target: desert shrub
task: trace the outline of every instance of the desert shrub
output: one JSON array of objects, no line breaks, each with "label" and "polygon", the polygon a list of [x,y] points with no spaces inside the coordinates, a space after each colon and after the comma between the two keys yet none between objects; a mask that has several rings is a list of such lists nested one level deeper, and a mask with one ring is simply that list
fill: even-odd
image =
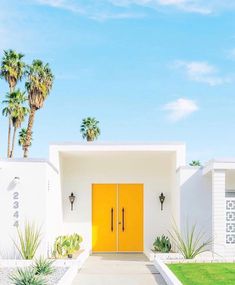
[{"label": "desert shrub", "polygon": [[47,283],[45,279],[42,275],[36,275],[34,269],[32,268],[27,268],[21,269],[23,268],[18,268],[16,272],[12,273],[9,277],[13,285],[46,285]]},{"label": "desert shrub", "polygon": [[169,239],[169,238],[164,235],[161,236],[156,238],[156,239],[153,244],[154,248],[154,250],[164,253],[166,253],[170,252],[171,248],[171,243]]},{"label": "desert shrub", "polygon": [[44,276],[52,274],[55,270],[55,268],[53,266],[54,260],[49,260],[42,257],[39,257],[41,258],[35,260],[33,265],[33,269],[34,269],[36,275],[44,275]]},{"label": "desert shrub", "polygon": [[41,242],[41,235],[40,230],[35,224],[31,224],[27,222],[25,225],[23,231],[19,228],[17,228],[18,239],[17,243],[16,241],[14,242],[16,247],[20,254],[23,259],[33,259],[38,248]]}]

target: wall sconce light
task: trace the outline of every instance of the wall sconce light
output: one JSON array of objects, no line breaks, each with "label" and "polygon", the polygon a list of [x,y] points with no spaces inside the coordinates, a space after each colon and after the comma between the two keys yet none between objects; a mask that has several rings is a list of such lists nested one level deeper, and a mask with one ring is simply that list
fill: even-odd
[{"label": "wall sconce light", "polygon": [[20,177],[14,177],[13,181],[15,185],[19,184],[20,182]]},{"label": "wall sconce light", "polygon": [[160,194],[159,198],[161,205],[161,212],[163,209],[163,204],[165,200],[166,197],[165,197],[163,193],[161,193],[161,196]]},{"label": "wall sconce light", "polygon": [[71,206],[71,211],[73,211],[73,205],[76,198],[74,194],[73,195],[73,191],[69,197],[69,199]]}]

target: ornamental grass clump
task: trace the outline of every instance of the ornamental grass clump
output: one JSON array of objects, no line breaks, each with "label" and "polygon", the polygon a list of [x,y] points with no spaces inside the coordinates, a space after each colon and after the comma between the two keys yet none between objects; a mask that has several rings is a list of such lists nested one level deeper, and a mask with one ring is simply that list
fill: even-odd
[{"label": "ornamental grass clump", "polygon": [[212,242],[212,238],[206,238],[205,234],[206,233],[201,231],[197,231],[196,227],[196,223],[190,228],[188,224],[187,224],[185,233],[183,235],[181,232],[177,227],[175,224],[171,233],[170,231],[170,235],[175,245],[178,250],[183,256],[186,259],[192,259],[196,257],[198,255],[202,253],[207,251]]},{"label": "ornamental grass clump", "polygon": [[35,270],[32,268],[18,268],[16,272],[10,275],[10,279],[13,285],[45,285],[48,283],[42,275],[37,275],[35,274]]},{"label": "ornamental grass clump", "polygon": [[34,269],[36,275],[42,275],[46,276],[51,274],[54,273],[55,269],[53,266],[54,260],[49,260],[42,257],[39,257],[41,258],[35,260],[33,265],[33,269]]},{"label": "ornamental grass clump", "polygon": [[27,222],[25,225],[23,230],[17,228],[18,240],[18,242],[13,241],[15,245],[20,254],[23,259],[33,259],[38,248],[41,242],[41,234],[40,230],[35,224],[31,224]]}]

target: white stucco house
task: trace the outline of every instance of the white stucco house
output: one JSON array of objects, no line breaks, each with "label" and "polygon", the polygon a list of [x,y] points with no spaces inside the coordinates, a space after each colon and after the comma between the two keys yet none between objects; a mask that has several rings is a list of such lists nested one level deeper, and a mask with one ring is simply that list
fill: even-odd
[{"label": "white stucco house", "polygon": [[[143,252],[148,255],[156,236],[168,233],[174,220],[181,229],[187,221],[191,225],[196,223],[199,228],[206,231],[207,235],[213,238],[212,251],[221,256],[230,256],[235,254],[235,160],[211,160],[203,167],[191,167],[186,165],[185,156],[185,144],[179,143],[134,144],[63,143],[50,145],[50,151],[49,160],[33,159],[12,159],[0,161],[0,227],[1,231],[0,246],[0,256],[14,258],[15,254],[12,240],[15,236],[17,226],[23,225],[25,221],[33,221],[42,227],[43,239],[39,253],[50,255],[55,237],[59,235],[76,232],[82,235],[84,240],[82,246],[92,252]],[[69,197],[72,192],[75,197],[74,205],[70,203]],[[161,193],[166,197],[162,206],[159,197]]]}]

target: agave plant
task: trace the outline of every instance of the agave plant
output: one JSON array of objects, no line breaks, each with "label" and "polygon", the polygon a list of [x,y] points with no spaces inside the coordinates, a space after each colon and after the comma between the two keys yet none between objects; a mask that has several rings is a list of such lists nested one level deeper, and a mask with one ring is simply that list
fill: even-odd
[{"label": "agave plant", "polygon": [[181,232],[175,224],[173,227],[173,229],[171,233],[170,231],[170,235],[176,247],[186,260],[187,259],[192,259],[196,257],[198,255],[202,253],[207,251],[212,242],[212,238],[207,238],[205,237],[205,233],[201,231],[198,231],[195,224],[190,228],[187,222],[185,233],[181,233]]},{"label": "agave plant", "polygon": [[44,276],[52,274],[55,270],[55,268],[53,266],[54,260],[49,260],[42,257],[39,257],[41,258],[35,260],[34,263],[33,268],[35,272],[36,275],[44,275]]},{"label": "agave plant", "polygon": [[27,268],[21,269],[23,268],[18,268],[16,272],[12,273],[9,277],[13,285],[45,285],[48,283],[42,275],[36,275],[34,269],[32,268]]},{"label": "agave plant", "polygon": [[153,244],[155,250],[161,252],[166,253],[170,252],[171,248],[171,243],[169,239],[169,238],[164,235],[160,236],[162,237],[157,237],[154,243]]},{"label": "agave plant", "polygon": [[18,237],[19,241],[18,242],[14,242],[16,247],[20,254],[23,259],[33,259],[38,248],[41,242],[41,236],[40,229],[35,226],[35,224],[31,224],[27,222],[24,227],[24,228],[23,232],[21,229],[17,228]]}]

